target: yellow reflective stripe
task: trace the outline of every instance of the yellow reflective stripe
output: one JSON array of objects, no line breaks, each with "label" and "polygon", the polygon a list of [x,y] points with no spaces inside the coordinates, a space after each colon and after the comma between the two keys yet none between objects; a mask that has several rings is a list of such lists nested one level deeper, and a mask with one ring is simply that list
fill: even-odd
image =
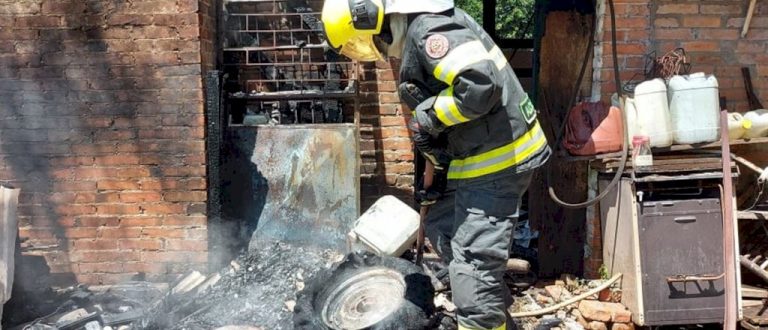
[{"label": "yellow reflective stripe", "polygon": [[494,62],[498,70],[500,71],[504,69],[508,63],[508,62],[505,56],[501,50],[498,46],[494,46],[492,50],[490,52],[490,57]]},{"label": "yellow reflective stripe", "polygon": [[481,41],[471,41],[460,45],[449,52],[447,56],[441,60],[435,68],[433,72],[434,77],[450,85],[461,70],[467,66],[483,60],[492,59]]},{"label": "yellow reflective stripe", "polygon": [[[477,329],[464,326],[460,324],[458,326],[458,330],[486,330],[484,329]],[[506,321],[499,326],[488,330],[505,330],[506,328]]]},{"label": "yellow reflective stripe", "polygon": [[522,162],[546,145],[546,138],[538,122],[536,122],[535,126],[518,139],[508,144],[484,153],[463,159],[457,160],[453,160],[450,165],[448,175],[448,179],[466,179],[478,177],[500,171],[518,164]]},{"label": "yellow reflective stripe", "polygon": [[466,122],[470,120],[461,113],[455,101],[453,93],[453,87],[449,87],[441,92],[438,96],[434,105],[435,112],[439,120],[446,126],[451,126]]}]

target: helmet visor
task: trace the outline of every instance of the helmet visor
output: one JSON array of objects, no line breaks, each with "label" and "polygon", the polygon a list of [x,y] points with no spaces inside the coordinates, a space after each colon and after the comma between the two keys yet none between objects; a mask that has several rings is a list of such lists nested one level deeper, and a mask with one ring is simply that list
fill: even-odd
[{"label": "helmet visor", "polygon": [[361,35],[351,39],[341,47],[340,53],[354,60],[366,62],[370,62],[379,60],[383,58],[380,52],[375,45],[372,35]]}]

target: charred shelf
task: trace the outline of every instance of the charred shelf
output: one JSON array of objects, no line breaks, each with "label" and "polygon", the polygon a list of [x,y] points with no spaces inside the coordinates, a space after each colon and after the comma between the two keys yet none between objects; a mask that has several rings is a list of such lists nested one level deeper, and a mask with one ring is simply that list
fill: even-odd
[{"label": "charred shelf", "polygon": [[[243,47],[233,47],[223,48],[223,52],[237,52],[260,51],[285,50],[310,49],[324,49],[325,45],[321,44],[308,44],[306,45],[294,45],[272,46],[267,46],[261,47],[257,46]],[[248,30],[244,32],[249,32]]]},{"label": "charred shelf", "polygon": [[251,94],[238,95],[232,94],[228,96],[229,99],[252,100],[299,100],[303,98],[314,99],[334,99],[353,98],[358,95],[353,91],[352,92],[336,91],[281,91],[279,92],[266,92]]}]

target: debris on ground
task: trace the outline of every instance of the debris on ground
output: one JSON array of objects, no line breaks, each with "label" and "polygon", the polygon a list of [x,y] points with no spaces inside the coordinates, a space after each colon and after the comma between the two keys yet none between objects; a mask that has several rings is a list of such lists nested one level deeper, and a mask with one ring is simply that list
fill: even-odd
[{"label": "debris on ground", "polygon": [[101,330],[158,329],[216,329],[243,330],[266,329],[292,329],[292,315],[296,300],[296,293],[304,288],[304,279],[312,276],[319,270],[341,260],[343,256],[336,251],[281,243],[271,243],[258,250],[242,254],[226,268],[209,275],[194,271],[181,277],[167,288],[161,288],[149,282],[129,282],[112,286],[102,292],[82,286],[73,289],[67,300],[51,313],[32,322],[22,325],[17,329],[32,330],[68,330],[72,329]]},{"label": "debris on ground", "polygon": [[79,329],[95,330],[110,329],[123,329],[130,328],[132,324],[143,317],[151,306],[152,302],[161,298],[164,290],[156,284],[136,281],[112,286],[103,291],[80,286],[73,288],[66,293],[67,299],[52,312],[29,323],[22,325],[17,329],[34,330],[44,330],[58,329],[62,330]]},{"label": "debris on ground", "polygon": [[320,269],[329,267],[343,258],[339,252],[304,246],[296,246],[282,242],[267,244],[264,248],[241,255],[225,269],[213,275],[220,278],[207,288],[195,288],[190,294],[168,297],[161,302],[155,312],[144,319],[139,328],[158,329],[212,329],[233,325],[250,325],[267,329],[292,329],[292,309],[295,304],[296,294],[303,286],[304,279],[312,276]]},{"label": "debris on ground", "polygon": [[[525,330],[554,329],[566,330],[629,329],[635,329],[631,319],[631,313],[625,306],[620,303],[620,290],[611,287],[578,302],[572,303],[554,311],[543,315],[515,319],[518,329]],[[570,275],[564,275],[557,281],[542,281],[524,291],[518,292],[514,303],[510,308],[510,313],[532,312],[544,309],[569,300],[599,287],[605,281],[578,279]]]}]

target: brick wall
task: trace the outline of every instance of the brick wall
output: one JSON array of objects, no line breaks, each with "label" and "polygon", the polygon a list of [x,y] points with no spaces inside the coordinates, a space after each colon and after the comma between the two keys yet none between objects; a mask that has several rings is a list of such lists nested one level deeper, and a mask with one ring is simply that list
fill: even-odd
[{"label": "brick wall", "polygon": [[[722,1],[639,0],[614,0],[616,11],[618,61],[622,83],[632,80],[642,81],[646,55],[654,52],[661,55],[678,47],[685,48],[692,64],[691,72],[713,73],[717,77],[720,89],[720,95],[726,97],[728,109],[732,111],[744,112],[749,110],[740,67],[750,67],[755,92],[764,104],[768,105],[768,27],[768,3],[759,0],[746,38],[740,37],[749,1],[726,0]],[[593,90],[593,94],[607,101],[616,90],[611,53],[611,26],[607,4],[603,4],[602,30],[598,33],[601,43],[597,43]],[[601,242],[599,217],[591,217],[588,231],[591,256],[585,263],[585,271],[588,276],[595,276],[601,263]],[[762,166],[768,165],[768,151],[765,145],[745,145],[733,147],[732,151]],[[750,180],[750,173],[743,173],[741,180]]]},{"label": "brick wall", "polygon": [[[768,3],[758,2],[747,38],[741,38],[740,34],[749,1],[728,0],[722,1],[639,0],[616,0],[617,42],[619,58],[620,78],[625,82],[634,78],[641,82],[646,56],[652,52],[661,55],[678,47],[685,48],[692,64],[691,72],[714,73],[718,79],[721,96],[728,98],[728,109],[741,112],[749,111],[740,68],[745,66],[750,68],[756,93],[768,102],[768,42]],[[605,9],[602,42],[600,46],[602,64],[595,78],[601,87],[599,93],[606,101],[614,91],[610,36],[611,25],[607,5]]]},{"label": "brick wall", "polygon": [[394,195],[407,203],[413,200],[412,193],[413,189],[414,171],[412,146],[406,124],[407,120],[410,116],[410,110],[401,103],[397,94],[397,85],[396,81],[399,70],[398,63],[395,59],[390,62],[380,61],[374,64],[368,64],[363,66],[363,81],[361,85],[361,140],[360,145],[362,162],[361,173],[361,182],[362,210],[366,209],[378,198],[386,194]]},{"label": "brick wall", "polygon": [[147,278],[161,280],[206,262],[204,123],[201,80],[200,7],[208,5],[207,0],[108,1],[50,0],[17,0],[0,2],[0,171],[0,181],[22,188],[19,213],[20,231],[26,256],[43,256],[56,278],[89,283],[113,283],[146,272]]}]

